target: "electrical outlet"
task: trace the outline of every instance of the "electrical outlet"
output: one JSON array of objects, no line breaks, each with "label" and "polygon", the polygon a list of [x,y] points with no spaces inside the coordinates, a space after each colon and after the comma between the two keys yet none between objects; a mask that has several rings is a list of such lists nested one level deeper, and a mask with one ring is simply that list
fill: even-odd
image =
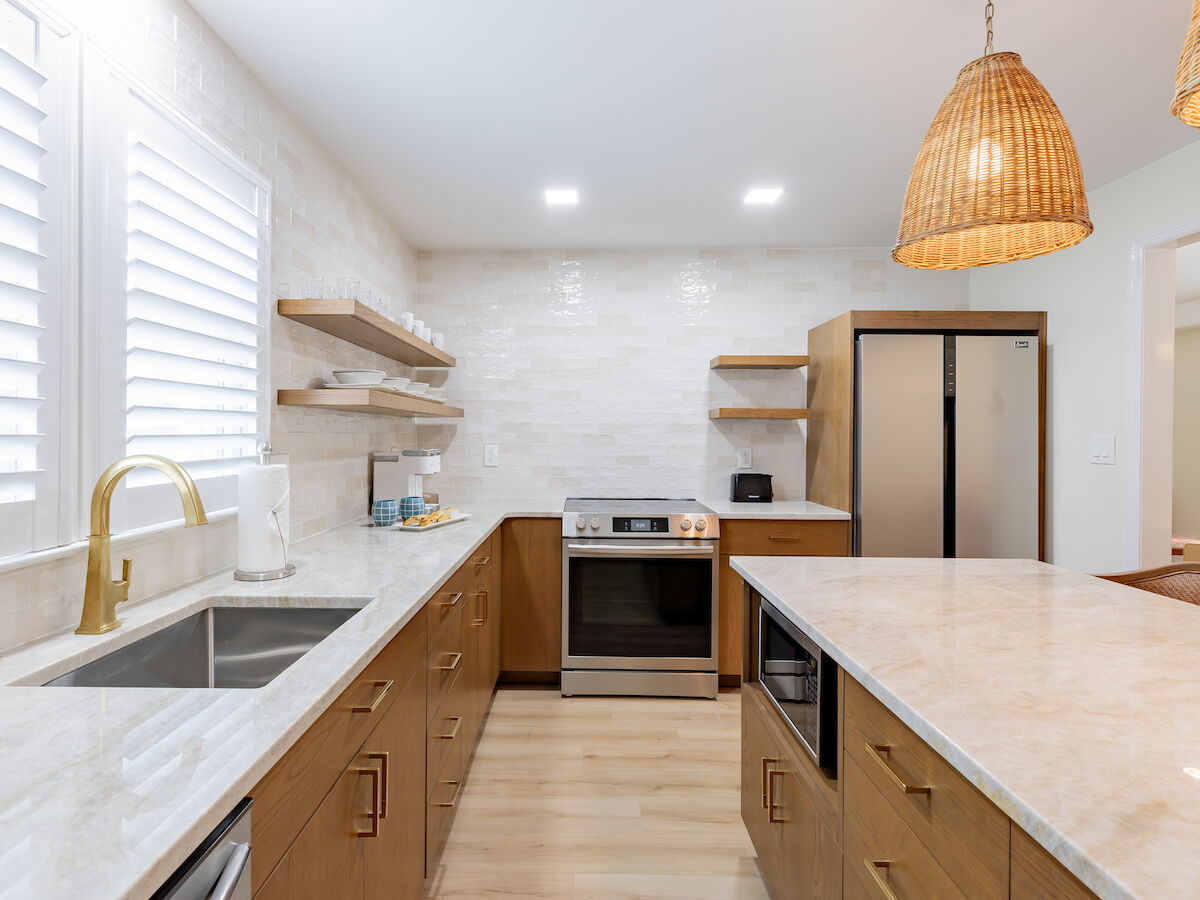
[{"label": "electrical outlet", "polygon": [[492,444],[484,444],[484,467],[497,467],[499,464],[499,450],[498,445]]},{"label": "electrical outlet", "polygon": [[1108,465],[1115,465],[1115,434],[1091,434],[1089,441],[1089,462],[1093,464]]},{"label": "electrical outlet", "polygon": [[748,469],[752,467],[752,448],[737,448],[737,467],[743,469]]}]

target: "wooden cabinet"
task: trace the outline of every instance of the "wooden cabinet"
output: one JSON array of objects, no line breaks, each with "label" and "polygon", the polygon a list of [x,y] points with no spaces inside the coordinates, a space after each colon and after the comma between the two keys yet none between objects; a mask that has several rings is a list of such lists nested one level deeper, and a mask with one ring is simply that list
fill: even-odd
[{"label": "wooden cabinet", "polygon": [[850,525],[848,521],[824,520],[743,520],[722,518],[720,524],[720,558],[718,591],[719,619],[718,671],[723,684],[729,685],[741,682],[743,671],[744,624],[743,583],[741,576],[730,566],[730,557],[741,555],[754,556],[773,555],[796,556],[847,556],[850,550]]},{"label": "wooden cabinet", "polygon": [[1011,900],[1094,900],[1095,895],[1087,887],[1040,846],[1020,827],[1013,823],[1011,827]]},{"label": "wooden cabinet", "polygon": [[504,614],[502,619],[500,665],[506,680],[556,682],[560,678],[562,653],[562,519],[556,518],[528,518],[507,520],[502,527],[503,589]]},{"label": "wooden cabinet", "polygon": [[776,896],[811,900],[840,896],[842,858],[836,835],[840,832],[837,807],[812,789],[813,777],[825,778],[793,738],[787,736],[760,688],[752,685],[743,689],[742,718],[742,816],[757,851],[764,875]]}]

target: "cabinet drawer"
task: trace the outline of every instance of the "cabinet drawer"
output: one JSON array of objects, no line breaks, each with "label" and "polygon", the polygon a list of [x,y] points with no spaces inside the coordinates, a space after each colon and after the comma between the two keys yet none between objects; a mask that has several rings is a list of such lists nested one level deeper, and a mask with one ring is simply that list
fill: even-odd
[{"label": "cabinet drawer", "polygon": [[495,545],[499,543],[496,533],[492,533],[474,552],[458,571],[468,576],[473,587],[486,586],[493,573],[498,570],[498,557]]},{"label": "cabinet drawer", "polygon": [[846,556],[849,552],[849,522],[817,520],[728,520],[722,519],[720,523],[720,552],[725,555],[839,556]]},{"label": "cabinet drawer", "polygon": [[1093,900],[1097,896],[1073,874],[1066,869],[1021,828],[1013,822],[1011,829],[1012,856],[1011,877],[1011,900]]},{"label": "cabinet drawer", "polygon": [[373,729],[382,720],[397,696],[426,658],[426,615],[422,609],[361,673],[250,792],[254,799],[255,857],[252,872],[252,889],[258,891]]},{"label": "cabinet drawer", "polygon": [[464,569],[459,569],[428,602],[429,628],[431,633],[436,632],[466,605],[473,587],[473,582]]},{"label": "cabinet drawer", "polygon": [[466,667],[462,606],[466,605],[464,601],[448,622],[431,635],[429,642],[427,689],[427,715],[432,718],[441,705],[455,679]]},{"label": "cabinet drawer", "polygon": [[427,793],[433,789],[437,775],[444,767],[447,759],[467,742],[467,724],[469,716],[469,679],[465,673],[459,673],[455,679],[440,707],[428,721],[426,762]]},{"label": "cabinet drawer", "polygon": [[426,879],[434,877],[434,871],[450,829],[463,786],[465,771],[465,757],[461,746],[452,748],[439,774],[428,787],[426,809]]},{"label": "cabinet drawer", "polygon": [[[843,869],[844,900],[885,900],[890,895],[898,900],[924,900],[931,898],[954,900],[979,895],[964,893],[938,864],[930,850],[921,842],[855,762],[849,761],[844,765],[845,819]],[[1005,880],[1003,896],[1007,896],[1007,884]]]},{"label": "cabinet drawer", "polygon": [[890,806],[940,862],[956,884],[970,896],[1005,898],[1008,894],[1009,820],[1000,810],[854,679],[846,676],[844,710],[844,759],[854,760]]}]

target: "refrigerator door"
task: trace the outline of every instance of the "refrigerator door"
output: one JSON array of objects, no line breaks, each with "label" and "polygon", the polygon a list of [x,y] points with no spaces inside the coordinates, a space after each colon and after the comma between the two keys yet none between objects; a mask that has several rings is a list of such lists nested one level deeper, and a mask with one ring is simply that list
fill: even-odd
[{"label": "refrigerator door", "polygon": [[942,557],[944,541],[944,337],[939,334],[865,334],[857,341],[855,554],[880,557]]},{"label": "refrigerator door", "polygon": [[1039,430],[1039,344],[1037,336],[961,335],[956,338],[957,383],[955,409],[955,553],[956,557],[1037,558],[1039,542],[1038,452]]}]

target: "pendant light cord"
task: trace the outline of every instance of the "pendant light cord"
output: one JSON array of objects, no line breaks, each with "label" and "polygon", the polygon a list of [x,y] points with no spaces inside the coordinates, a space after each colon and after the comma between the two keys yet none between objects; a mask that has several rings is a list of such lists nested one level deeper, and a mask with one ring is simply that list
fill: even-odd
[{"label": "pendant light cord", "polygon": [[985,50],[985,56],[993,54],[993,21],[994,7],[992,0],[988,0],[985,7],[986,34],[987,34]]}]

